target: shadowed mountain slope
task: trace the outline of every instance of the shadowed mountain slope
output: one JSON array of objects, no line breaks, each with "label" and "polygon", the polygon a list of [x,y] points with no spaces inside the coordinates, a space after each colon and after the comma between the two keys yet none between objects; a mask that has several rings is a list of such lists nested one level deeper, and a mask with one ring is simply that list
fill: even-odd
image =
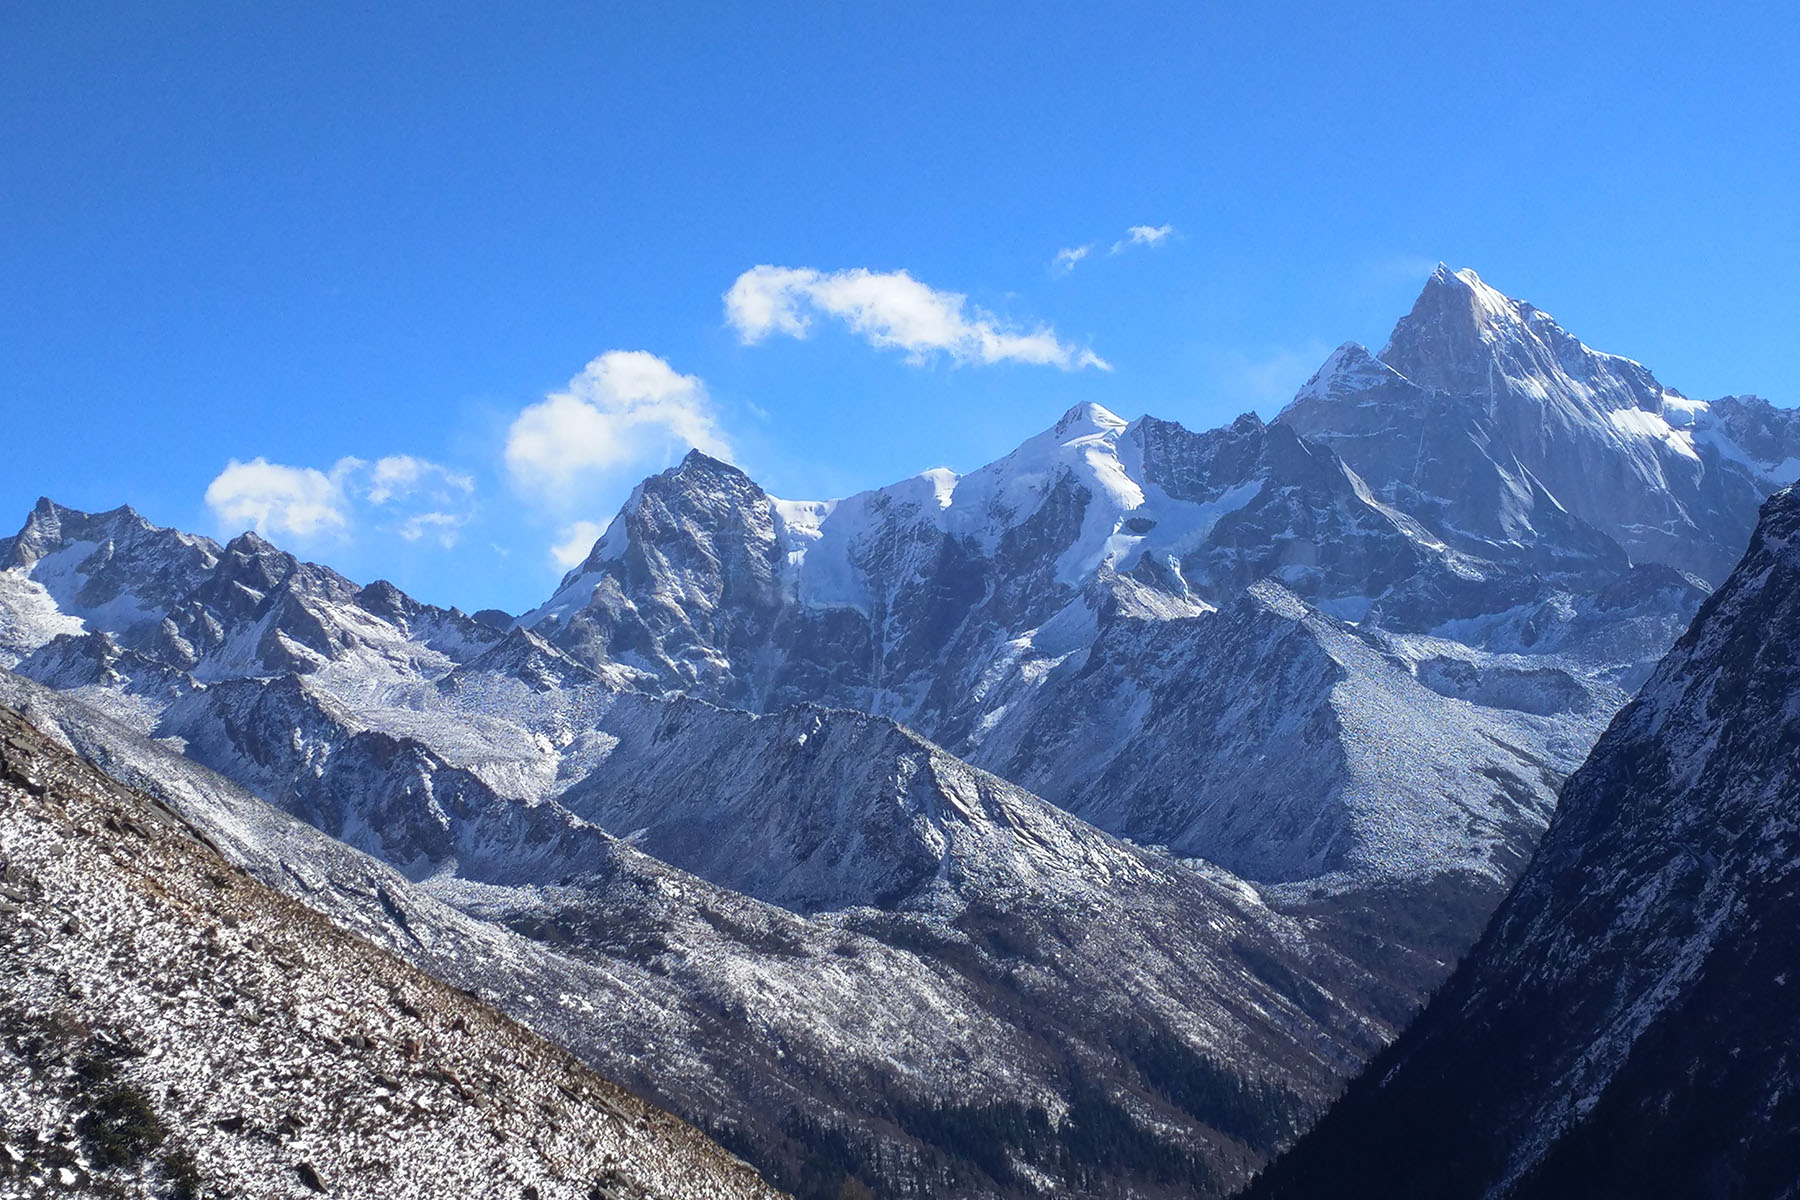
[{"label": "shadowed mountain slope", "polygon": [[1251,1190],[1254,1197],[1394,1196],[1546,1198],[1579,1195],[1793,1196],[1800,1173],[1800,1070],[1792,1058],[1800,1027],[1790,993],[1800,979],[1800,621],[1800,494],[1790,487],[1767,502],[1748,553],[1570,782],[1540,850],[1482,940],[1414,1026],[1364,1074],[1316,1128]]}]

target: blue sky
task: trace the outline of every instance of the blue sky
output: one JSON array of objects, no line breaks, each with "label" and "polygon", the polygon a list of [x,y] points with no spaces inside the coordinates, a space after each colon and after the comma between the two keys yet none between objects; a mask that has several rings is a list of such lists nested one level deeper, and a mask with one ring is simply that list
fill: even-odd
[{"label": "blue sky", "polygon": [[1080,399],[1210,427],[1250,408],[1270,417],[1336,343],[1381,341],[1439,258],[1545,307],[1592,345],[1645,360],[1667,384],[1703,398],[1744,390],[1799,403],[1800,20],[1787,5],[1389,5],[715,4],[382,4],[7,5],[0,21],[0,397],[11,450],[0,483],[0,523],[11,527],[40,493],[89,509],[130,502],[156,521],[225,536],[258,519],[276,540],[362,580],[385,575],[429,601],[520,610],[544,598],[560,572],[550,548],[609,518],[634,481],[699,442],[729,455],[778,495],[816,498],[881,484],[938,464],[964,471],[1001,454]]}]

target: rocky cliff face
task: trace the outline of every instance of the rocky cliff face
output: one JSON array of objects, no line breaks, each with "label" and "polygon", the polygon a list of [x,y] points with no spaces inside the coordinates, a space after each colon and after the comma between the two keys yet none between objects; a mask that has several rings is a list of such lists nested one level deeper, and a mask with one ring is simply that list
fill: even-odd
[{"label": "rocky cliff face", "polygon": [[1397,1195],[1548,1197],[1584,1194],[1787,1195],[1800,1175],[1800,1116],[1794,1107],[1796,1022],[1787,991],[1800,976],[1800,829],[1795,810],[1800,734],[1800,493],[1791,488],[1768,500],[1748,553],[1569,783],[1536,858],[1476,949],[1414,1027],[1362,1077],[1312,1134],[1258,1185],[1258,1196]]}]

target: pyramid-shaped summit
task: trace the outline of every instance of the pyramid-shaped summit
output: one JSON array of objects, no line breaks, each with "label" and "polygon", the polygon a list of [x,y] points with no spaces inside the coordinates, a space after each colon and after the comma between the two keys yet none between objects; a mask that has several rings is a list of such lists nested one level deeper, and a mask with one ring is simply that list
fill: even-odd
[{"label": "pyramid-shaped summit", "polygon": [[1128,422],[1096,402],[1086,401],[1074,405],[1065,412],[1052,429],[1056,434],[1068,437],[1074,437],[1089,433],[1113,432],[1126,428]]},{"label": "pyramid-shaped summit", "polygon": [[1573,518],[1615,544],[1635,562],[1668,564],[1716,584],[1728,572],[1755,521],[1758,504],[1781,482],[1773,467],[1800,448],[1784,444],[1763,449],[1762,462],[1733,441],[1730,417],[1665,386],[1635,360],[1594,350],[1533,305],[1507,297],[1471,271],[1438,266],[1378,357],[1371,358],[1359,347],[1341,347],[1284,411],[1279,420],[1336,451],[1383,499],[1415,514],[1444,513],[1438,531],[1475,553],[1501,553],[1504,544],[1538,545]]}]

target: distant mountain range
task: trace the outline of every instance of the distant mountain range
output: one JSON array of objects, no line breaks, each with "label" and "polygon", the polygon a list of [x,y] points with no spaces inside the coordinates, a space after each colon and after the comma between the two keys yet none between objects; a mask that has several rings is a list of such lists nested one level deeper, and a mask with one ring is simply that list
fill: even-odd
[{"label": "distant mountain range", "polygon": [[715,1135],[800,1195],[1222,1195],[1241,1185],[1397,1033],[1479,935],[1550,823],[1560,788],[1742,554],[1765,498],[1800,475],[1800,416],[1751,397],[1693,402],[1465,272],[1438,269],[1381,354],[1342,346],[1272,424],[1250,415],[1208,433],[1082,404],[1003,459],[962,477],[942,470],[833,502],[782,501],[736,468],[698,453],[641,485],[545,605],[510,621],[430,607],[381,582],[360,586],[245,533],[228,544],[155,526],[128,508],[88,515],[41,500],[0,560],[0,699],[110,773],[159,796],[257,877],[503,1010]]}]

